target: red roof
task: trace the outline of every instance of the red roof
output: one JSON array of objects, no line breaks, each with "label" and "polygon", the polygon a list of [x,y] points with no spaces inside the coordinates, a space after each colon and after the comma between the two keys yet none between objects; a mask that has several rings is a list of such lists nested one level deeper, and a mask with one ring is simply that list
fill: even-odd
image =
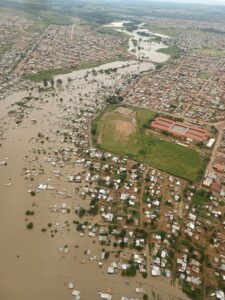
[{"label": "red roof", "polygon": [[216,192],[220,193],[221,189],[221,185],[219,183],[215,182],[213,182],[211,186],[211,190],[215,191]]},{"label": "red roof", "polygon": [[186,123],[175,121],[172,120],[167,118],[161,117],[157,117],[151,124],[152,127],[156,129],[164,130],[176,136],[181,137],[189,138],[194,140],[198,142],[202,142],[208,139],[209,135],[208,131],[199,127],[194,126]]},{"label": "red roof", "polygon": [[221,172],[221,173],[225,172],[225,165],[217,163],[216,162],[213,166],[214,170],[215,168],[217,172]]}]

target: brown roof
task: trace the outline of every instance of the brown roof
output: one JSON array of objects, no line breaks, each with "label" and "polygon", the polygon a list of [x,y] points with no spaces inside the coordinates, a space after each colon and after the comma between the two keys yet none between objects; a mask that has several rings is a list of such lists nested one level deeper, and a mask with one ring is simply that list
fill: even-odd
[{"label": "brown roof", "polygon": [[225,172],[225,165],[219,163],[215,163],[213,166],[213,167],[217,172],[221,172],[221,173]]},{"label": "brown roof", "polygon": [[215,182],[213,182],[211,186],[211,190],[212,190],[219,193],[221,190],[221,185],[219,183]]},{"label": "brown roof", "polygon": [[215,161],[216,163],[225,165],[225,157],[219,156],[221,157],[217,157]]}]

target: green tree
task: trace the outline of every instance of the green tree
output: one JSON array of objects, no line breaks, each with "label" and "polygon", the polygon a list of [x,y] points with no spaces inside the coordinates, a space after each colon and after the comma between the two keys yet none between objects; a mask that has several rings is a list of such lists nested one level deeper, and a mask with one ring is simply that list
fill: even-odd
[{"label": "green tree", "polygon": [[44,87],[47,87],[48,85],[48,81],[45,79],[43,79],[43,83]]}]

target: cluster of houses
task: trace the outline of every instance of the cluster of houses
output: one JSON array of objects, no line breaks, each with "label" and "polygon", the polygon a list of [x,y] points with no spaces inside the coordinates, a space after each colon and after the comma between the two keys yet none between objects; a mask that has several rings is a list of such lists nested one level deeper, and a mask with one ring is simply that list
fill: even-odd
[{"label": "cluster of houses", "polygon": [[[206,190],[199,192],[199,187],[192,185],[184,180],[157,170],[145,164],[132,161],[124,157],[104,152],[91,145],[89,129],[90,121],[97,113],[105,107],[106,88],[94,95],[85,91],[85,95],[73,96],[73,78],[69,86],[68,81],[54,90],[40,92],[40,101],[34,101],[31,108],[17,108],[20,113],[45,107],[53,100],[56,111],[55,116],[53,110],[46,118],[49,126],[45,133],[39,133],[30,142],[32,146],[28,155],[24,160],[25,167],[23,173],[28,186],[28,191],[35,201],[40,197],[52,202],[48,207],[49,211],[58,221],[47,224],[47,228],[42,228],[43,233],[49,231],[52,237],[61,234],[66,234],[72,229],[77,231],[82,238],[87,238],[94,241],[106,249],[100,253],[98,257],[87,250],[86,254],[90,261],[95,262],[98,268],[102,268],[107,276],[113,276],[120,272],[122,276],[164,277],[173,282],[177,279],[194,290],[209,285],[218,299],[222,299],[224,295],[220,288],[225,279],[225,260],[224,256],[225,244],[223,233],[225,227],[224,218],[224,194],[210,193]],[[190,63],[192,58],[187,56],[178,61],[178,66],[174,65],[165,68],[154,76],[144,75],[132,88],[126,99],[128,103],[150,107],[161,111],[181,113],[190,101],[194,101],[194,94],[202,91],[201,79],[196,74],[196,69],[217,71],[215,58],[196,58],[196,64]],[[32,71],[33,62],[41,55],[41,68],[45,68],[51,59],[48,53],[49,50],[59,62],[69,47],[81,53],[84,45],[87,56],[96,55],[96,41],[99,37],[97,44],[106,45],[109,52],[116,41],[114,35],[109,39],[97,36],[95,41],[92,29],[84,27],[54,26],[49,27],[27,62],[27,70]],[[68,286],[74,298],[80,300],[81,294],[71,281]],[[59,252],[64,255],[70,255],[73,247],[64,246],[59,248]],[[112,293],[99,291],[99,299],[112,299]],[[118,76],[118,80],[112,88],[108,87],[108,94],[119,85],[122,77]],[[63,99],[64,88],[69,93],[69,97]],[[3,168],[7,167],[6,161],[2,160],[0,164]],[[38,126],[36,121],[31,120],[31,126]],[[138,288],[136,292],[142,294],[145,290]],[[114,47],[114,55],[121,50]],[[69,54],[65,56],[71,64],[71,58]],[[220,110],[216,110],[218,119],[220,119]],[[63,216],[72,216],[70,222]],[[30,120],[28,112],[24,121]],[[223,152],[224,134],[221,143]],[[166,85],[162,87],[162,79]],[[202,119],[206,118],[203,111]],[[44,60],[46,54],[49,60]],[[124,94],[130,89],[129,85]],[[123,296],[122,300],[129,299]],[[94,97],[99,98],[94,102]]]},{"label": "cluster of houses", "polygon": [[[155,110],[171,113],[181,114],[186,117],[198,120],[204,120],[210,122],[215,122],[223,119],[224,105],[224,63],[224,59],[217,56],[195,54],[187,52],[187,54],[183,56],[174,64],[166,66],[161,69],[154,72],[154,77],[150,74],[145,74],[138,79],[121,92],[125,98],[125,102],[129,104],[138,105]],[[211,80],[206,80],[204,77],[206,73]]]},{"label": "cluster of houses", "polygon": [[[91,261],[97,261],[100,268],[104,268],[104,272],[110,276],[119,273],[125,276],[131,272],[139,273],[143,276],[163,277],[173,282],[177,278],[194,288],[201,288],[205,280],[203,276],[203,269],[210,272],[214,270],[217,275],[210,273],[209,282],[213,287],[217,287],[217,282],[213,277],[217,276],[218,280],[224,280],[223,259],[224,241],[222,237],[224,209],[223,205],[224,197],[210,194],[204,195],[204,201],[196,198],[197,187],[191,186],[183,180],[150,167],[110,153],[105,153],[89,145],[88,124],[90,119],[102,104],[93,102],[91,107],[81,102],[79,108],[73,109],[71,103],[56,101],[57,106],[62,113],[60,120],[51,121],[50,127],[45,134],[39,133],[33,140],[33,149],[31,158],[26,160],[27,166],[23,174],[28,181],[34,178],[29,186],[29,193],[35,192],[37,196],[52,195],[54,199],[63,199],[49,206],[49,212],[58,215],[65,215],[72,214],[76,220],[75,227],[81,236],[93,239],[110,252],[120,251],[119,257],[107,258],[106,252],[101,253],[99,260],[90,255]],[[51,235],[66,233],[75,225],[58,221],[51,228]],[[205,245],[210,239],[210,246],[208,255],[211,262],[219,259],[218,263],[207,266],[203,265],[201,245]],[[211,238],[211,231],[205,229],[213,224],[217,224],[217,230]],[[66,247],[60,250],[64,255],[69,254],[70,249]],[[146,254],[149,245],[151,255]],[[49,178],[45,175],[45,180],[40,179],[47,173]],[[176,244],[181,244],[178,252]],[[152,230],[157,232],[151,235]]]},{"label": "cluster of houses", "polygon": [[[70,26],[49,25],[45,30],[41,32],[35,31],[34,25],[34,21],[25,16],[17,15],[11,12],[1,12],[0,35],[1,54],[0,63],[0,99],[16,91],[21,80],[21,75],[31,74],[50,69],[75,67],[83,64],[96,63],[108,61],[119,58],[130,58],[131,56],[127,51],[127,40],[126,36],[117,34],[108,34],[106,28],[102,31],[97,28],[82,24],[78,21],[74,24]],[[21,84],[26,85],[26,81]]]},{"label": "cluster of houses", "polygon": [[28,74],[50,69],[75,67],[83,61],[88,62],[92,62],[106,61],[121,56],[121,57],[126,56],[126,46],[127,39],[122,36],[109,34],[100,32],[95,28],[88,25],[81,24],[78,22],[75,24],[70,26],[50,25],[42,35],[32,52],[22,60],[17,69],[17,72],[23,74]]},{"label": "cluster of houses", "polygon": [[222,183],[223,185],[225,181],[225,128],[223,128],[221,136],[220,144],[218,150],[217,150],[215,158],[213,162],[213,170],[217,179],[218,183],[215,187],[216,188],[221,192],[224,193],[222,188],[221,187]]},{"label": "cluster of houses", "polygon": [[36,34],[28,29],[33,25],[33,21],[25,17],[11,12],[0,11],[0,50],[1,54],[0,59],[0,99],[2,99],[10,92],[12,93],[19,81],[17,77],[14,72],[15,67],[26,53],[27,48],[33,41],[36,35]]},{"label": "cluster of houses", "polygon": [[224,190],[223,186],[225,181],[225,127],[224,129],[225,122],[221,122],[220,131],[218,139],[218,146],[215,150],[215,154],[213,156],[205,174],[205,177],[203,183],[204,186],[224,196]]},{"label": "cluster of houses", "polygon": [[[32,139],[32,150],[25,160],[24,177],[28,185],[28,192],[35,197],[53,199],[48,211],[60,219],[47,228],[43,228],[43,232],[50,231],[51,236],[68,233],[72,228],[77,230],[81,237],[93,239],[111,253],[119,250],[121,255],[115,258],[102,253],[99,260],[91,256],[91,261],[98,261],[97,267],[103,268],[106,275],[110,276],[118,273],[126,276],[133,272],[142,276],[162,277],[169,280],[179,278],[194,288],[201,288],[205,281],[202,270],[210,271],[209,283],[216,291],[217,281],[224,280],[223,260],[224,242],[222,232],[225,226],[223,222],[224,210],[224,196],[206,195],[206,200],[200,199],[200,206],[196,197],[197,187],[191,186],[187,190],[188,182],[150,167],[110,153],[106,153],[97,149],[89,144],[88,124],[90,120],[105,104],[104,99],[98,94],[99,102],[93,101],[92,96],[86,98],[77,105],[76,100],[72,103],[68,100],[60,101],[60,92],[54,99],[54,103],[61,114],[59,119],[57,113],[55,119],[48,115],[49,127],[45,133],[40,132]],[[199,247],[206,244],[210,239],[210,246],[208,255],[212,265],[206,267],[201,259],[203,251]],[[42,105],[50,105],[50,98],[44,90],[40,96]],[[72,247],[60,247],[60,252],[64,255],[70,255]],[[211,232],[208,228],[213,225],[217,228],[211,237]],[[68,215],[77,221],[62,221]],[[39,101],[34,101],[33,108],[39,108]],[[176,242],[182,246],[179,251],[175,247]],[[147,254],[150,241],[151,248],[151,255]],[[56,91],[63,90],[64,86],[56,87]],[[219,260],[217,264],[213,263],[214,259]],[[36,126],[37,122],[32,122],[32,126]],[[31,108],[23,108],[27,112]],[[150,234],[153,229],[155,235]]]},{"label": "cluster of houses", "polygon": [[[196,247],[190,251],[188,247],[193,244],[183,247],[178,251],[173,249],[171,239],[175,237],[182,237],[182,241],[190,238],[195,243],[204,244],[208,238],[204,233],[205,222],[201,221],[201,214],[193,203],[196,187],[192,186],[183,196],[183,190],[186,185],[184,181],[154,169],[148,169],[145,165],[132,162],[123,157],[119,157],[109,153],[103,153],[94,148],[87,149],[82,143],[79,150],[73,151],[73,147],[67,146],[67,148],[53,149],[53,153],[57,153],[57,159],[52,159],[52,153],[46,161],[51,164],[55,161],[53,168],[54,176],[59,177],[63,176],[63,167],[67,169],[68,164],[79,166],[80,170],[67,176],[67,182],[73,185],[82,199],[79,206],[68,205],[66,199],[73,199],[73,192],[56,191],[65,199],[63,203],[49,207],[51,212],[67,214],[74,213],[81,218],[78,229],[81,236],[87,236],[92,239],[96,239],[102,246],[115,249],[122,249],[119,257],[112,260],[105,257],[105,252],[101,253],[101,257],[98,263],[98,267],[105,267],[106,274],[111,275],[119,273],[127,275],[134,263],[136,272],[138,271],[142,274],[148,273],[155,277],[163,277],[173,280],[177,277],[195,288],[201,288],[203,282],[202,273],[203,264],[201,256],[203,252]],[[212,218],[220,220],[224,212],[222,205],[222,199],[210,195],[209,201],[201,208],[207,211],[204,220],[211,222]],[[155,227],[149,227],[156,216],[163,233],[152,234],[150,241],[153,246],[150,258],[146,253],[146,249],[148,242],[148,231]],[[55,193],[54,188],[46,184],[38,184],[37,190]],[[83,220],[89,219],[89,215],[98,217],[98,224],[87,226]],[[67,224],[54,224],[59,233],[67,231]],[[215,237],[215,242],[211,246],[223,249],[223,241]],[[128,249],[135,249],[129,260],[124,255]],[[220,277],[224,274],[220,264],[218,264],[218,268],[215,268]],[[57,164],[61,165],[62,171],[54,170]],[[141,200],[141,187],[144,183],[144,193]],[[172,267],[174,260],[176,261],[176,274]],[[62,253],[67,254],[69,249],[65,248]],[[88,207],[86,200],[90,200],[90,207]],[[95,207],[97,202],[97,207],[95,211],[89,209]],[[183,224],[179,222],[182,217],[184,219]],[[142,226],[143,231],[136,230]],[[32,176],[38,175],[37,170]],[[179,207],[182,203],[181,213]],[[221,250],[220,258],[223,255]],[[31,173],[26,170],[26,174]],[[129,222],[131,217],[133,221]],[[71,160],[71,156],[75,158]]]},{"label": "cluster of houses", "polygon": [[[124,90],[123,94],[127,103],[138,105],[169,113],[181,114],[189,118],[204,120],[210,122],[214,122],[223,120],[225,107],[224,90],[224,84],[225,52],[224,54],[225,40],[224,35],[204,32],[205,29],[210,28],[213,30],[223,30],[219,23],[206,23],[187,21],[187,24],[180,20],[151,20],[150,23],[154,25],[157,32],[157,25],[159,28],[165,21],[172,27],[162,27],[166,30],[176,31],[178,23],[181,31],[174,37],[166,41],[170,46],[177,45],[183,52],[181,58],[176,60],[176,64],[171,64],[155,71],[153,77],[150,73],[142,76]],[[200,33],[193,33],[194,30],[200,30]],[[182,28],[191,30],[184,31]]]}]

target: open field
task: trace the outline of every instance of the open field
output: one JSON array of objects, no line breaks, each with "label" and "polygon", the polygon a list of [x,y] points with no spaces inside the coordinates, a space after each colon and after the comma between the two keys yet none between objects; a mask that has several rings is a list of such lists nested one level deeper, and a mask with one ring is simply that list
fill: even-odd
[{"label": "open field", "polygon": [[171,46],[167,48],[162,48],[156,51],[158,52],[170,55],[170,57],[176,59],[180,58],[181,52],[181,50],[176,46]]},{"label": "open field", "polygon": [[207,80],[212,76],[207,72],[199,72],[197,75],[198,78],[202,80]]},{"label": "open field", "polygon": [[195,28],[182,28],[177,25],[178,26],[171,25],[170,27],[169,25],[166,27],[162,25],[160,26],[161,25],[152,24],[151,22],[147,22],[145,25],[145,27],[151,31],[151,32],[160,34],[167,35],[173,37],[175,37],[182,34],[190,34],[190,35],[198,37],[199,36],[204,37],[215,36],[219,36],[224,34],[224,32],[222,31],[220,32],[216,30],[208,30],[208,31],[203,29],[203,30]]},{"label": "open field", "polygon": [[196,53],[200,55],[207,56],[225,57],[225,51],[223,50],[211,48],[201,48],[203,49],[198,49],[193,52]]},{"label": "open field", "polygon": [[115,107],[111,107],[95,119],[92,124],[92,133],[94,136],[93,140],[102,150],[111,152],[117,154],[125,155],[132,159],[143,162],[147,162],[152,166],[156,168],[191,181],[198,181],[206,164],[197,151],[179,145],[156,137],[144,126],[146,124],[154,117],[155,113],[149,110],[138,108],[132,108],[136,113],[136,119],[116,111]]},{"label": "open field", "polygon": [[177,26],[178,27],[167,26],[169,27],[159,26],[155,25],[155,24],[148,23],[144,26],[152,32],[154,33],[171,36],[171,37],[175,37],[181,34],[187,33],[195,35],[204,35],[205,33],[199,30],[195,29],[187,29],[181,28]]}]

